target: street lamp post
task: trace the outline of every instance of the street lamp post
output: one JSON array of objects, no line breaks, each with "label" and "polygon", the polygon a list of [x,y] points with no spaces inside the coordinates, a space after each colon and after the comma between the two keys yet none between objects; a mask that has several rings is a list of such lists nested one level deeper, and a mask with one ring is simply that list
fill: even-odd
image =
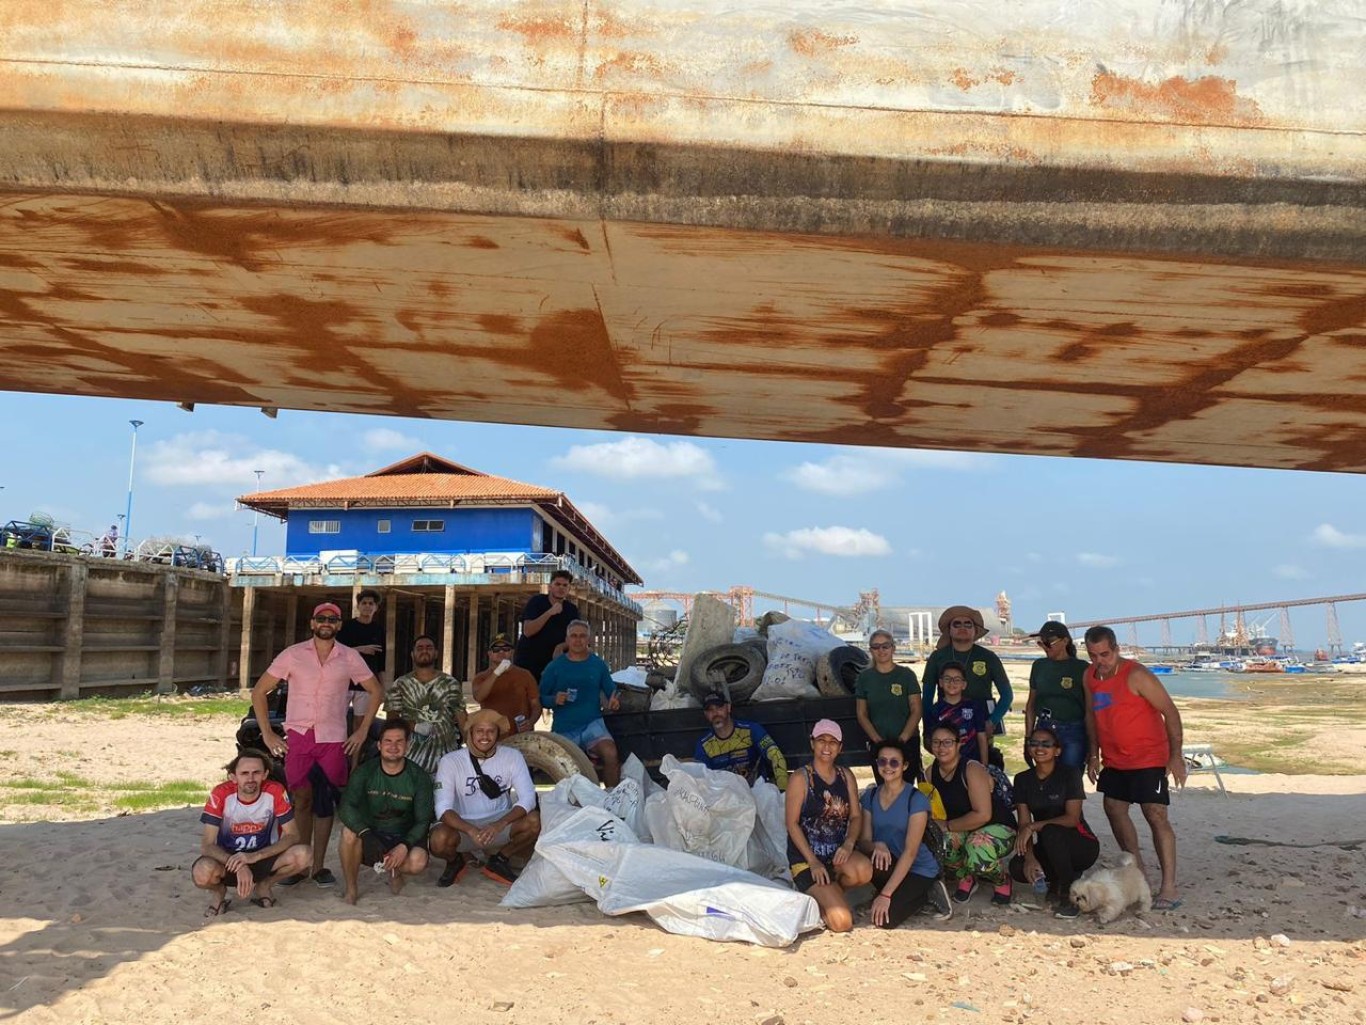
[{"label": "street lamp post", "polygon": [[125,529],[123,537],[121,554],[127,556],[132,521],[131,516],[133,500],[134,474],[136,452],[137,432],[145,421],[133,419],[128,421],[133,429],[131,448],[126,510],[124,519]]},{"label": "street lamp post", "polygon": [[[252,544],[252,556],[257,557],[259,524],[259,507],[254,510]],[[255,474],[257,481],[257,491],[259,491],[264,470],[260,469],[251,471]]]}]

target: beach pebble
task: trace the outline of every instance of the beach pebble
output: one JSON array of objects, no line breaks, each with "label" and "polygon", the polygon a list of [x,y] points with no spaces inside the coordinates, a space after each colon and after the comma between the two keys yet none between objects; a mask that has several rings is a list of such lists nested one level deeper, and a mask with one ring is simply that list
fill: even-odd
[{"label": "beach pebble", "polygon": [[1281,948],[1287,948],[1291,946],[1291,941],[1287,935],[1278,933],[1270,936],[1270,943],[1274,946]]},{"label": "beach pebble", "polygon": [[762,1020],[761,1025],[785,1025],[785,1019],[780,1015],[776,1014]]},{"label": "beach pebble", "polygon": [[1271,981],[1269,989],[1272,994],[1278,996],[1283,996],[1289,992],[1291,987],[1291,977],[1277,977]]},{"label": "beach pebble", "polygon": [[1201,1022],[1205,1017],[1204,1013],[1201,1009],[1194,1007],[1187,1007],[1182,1014],[1182,1022],[1191,1023]]},{"label": "beach pebble", "polygon": [[1010,937],[1016,935],[1017,930],[1012,926],[1007,924],[1002,924],[998,929],[999,936]]},{"label": "beach pebble", "polygon": [[799,984],[795,978],[788,976],[783,979],[783,985],[789,988],[796,988]]},{"label": "beach pebble", "polygon": [[1270,947],[1270,943],[1266,937],[1262,936],[1256,936],[1253,941],[1254,948],[1258,950],[1268,950]]},{"label": "beach pebble", "polygon": [[499,1012],[507,1012],[513,1009],[514,1005],[514,1002],[508,1001],[499,1001],[493,1003],[491,1006],[491,1010]]},{"label": "beach pebble", "polygon": [[1126,961],[1114,961],[1109,966],[1109,970],[1112,974],[1121,975],[1128,974],[1134,970],[1134,965]]},{"label": "beach pebble", "polygon": [[1069,941],[1071,948],[1080,949],[1085,947],[1087,943],[1086,939],[1082,937],[1072,937]]}]

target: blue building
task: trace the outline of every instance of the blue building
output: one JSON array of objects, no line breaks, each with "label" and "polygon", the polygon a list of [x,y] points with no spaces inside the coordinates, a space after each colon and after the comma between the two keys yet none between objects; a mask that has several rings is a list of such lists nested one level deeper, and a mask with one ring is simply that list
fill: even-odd
[{"label": "blue building", "polygon": [[521,608],[529,596],[542,591],[554,569],[567,569],[575,575],[574,600],[594,629],[597,650],[616,668],[631,663],[640,608],[623,593],[623,586],[642,583],[640,576],[562,492],[484,473],[428,453],[421,453],[365,475],[243,495],[238,503],[286,522],[286,550],[283,554],[228,560],[232,583],[245,589],[239,680],[249,685],[278,648],[301,638],[312,604],[329,597],[348,609],[346,598],[369,586],[381,592],[388,635],[386,679],[405,673],[412,638],[424,633],[440,638],[445,669],[466,679],[478,669],[490,638],[501,631],[515,636]]}]

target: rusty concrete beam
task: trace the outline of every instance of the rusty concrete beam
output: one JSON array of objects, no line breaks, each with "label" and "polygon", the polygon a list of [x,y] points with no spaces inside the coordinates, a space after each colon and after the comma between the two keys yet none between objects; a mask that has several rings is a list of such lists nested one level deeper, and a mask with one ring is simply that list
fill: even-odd
[{"label": "rusty concrete beam", "polygon": [[1081,7],[932,0],[839,7],[803,0],[775,9],[701,3],[368,3],[39,3],[10,0],[0,17],[0,385],[15,389],[688,433],[1366,471],[1360,384],[1366,327],[1366,24],[1344,0],[1292,8],[1272,0],[1223,5],[1139,0]]}]

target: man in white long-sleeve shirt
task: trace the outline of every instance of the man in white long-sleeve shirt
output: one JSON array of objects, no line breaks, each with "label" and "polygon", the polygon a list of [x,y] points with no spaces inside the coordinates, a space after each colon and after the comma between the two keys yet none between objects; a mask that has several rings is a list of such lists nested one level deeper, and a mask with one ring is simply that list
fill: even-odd
[{"label": "man in white long-sleeve shirt", "polygon": [[436,885],[447,888],[459,879],[467,867],[466,853],[481,852],[484,856],[483,874],[507,886],[518,878],[509,859],[530,854],[541,828],[530,771],[520,751],[498,745],[500,737],[512,731],[505,717],[492,709],[483,709],[470,715],[467,722],[467,747],[449,752],[440,759],[435,776],[437,822],[430,835],[429,848],[433,856],[446,859],[447,865]]}]

